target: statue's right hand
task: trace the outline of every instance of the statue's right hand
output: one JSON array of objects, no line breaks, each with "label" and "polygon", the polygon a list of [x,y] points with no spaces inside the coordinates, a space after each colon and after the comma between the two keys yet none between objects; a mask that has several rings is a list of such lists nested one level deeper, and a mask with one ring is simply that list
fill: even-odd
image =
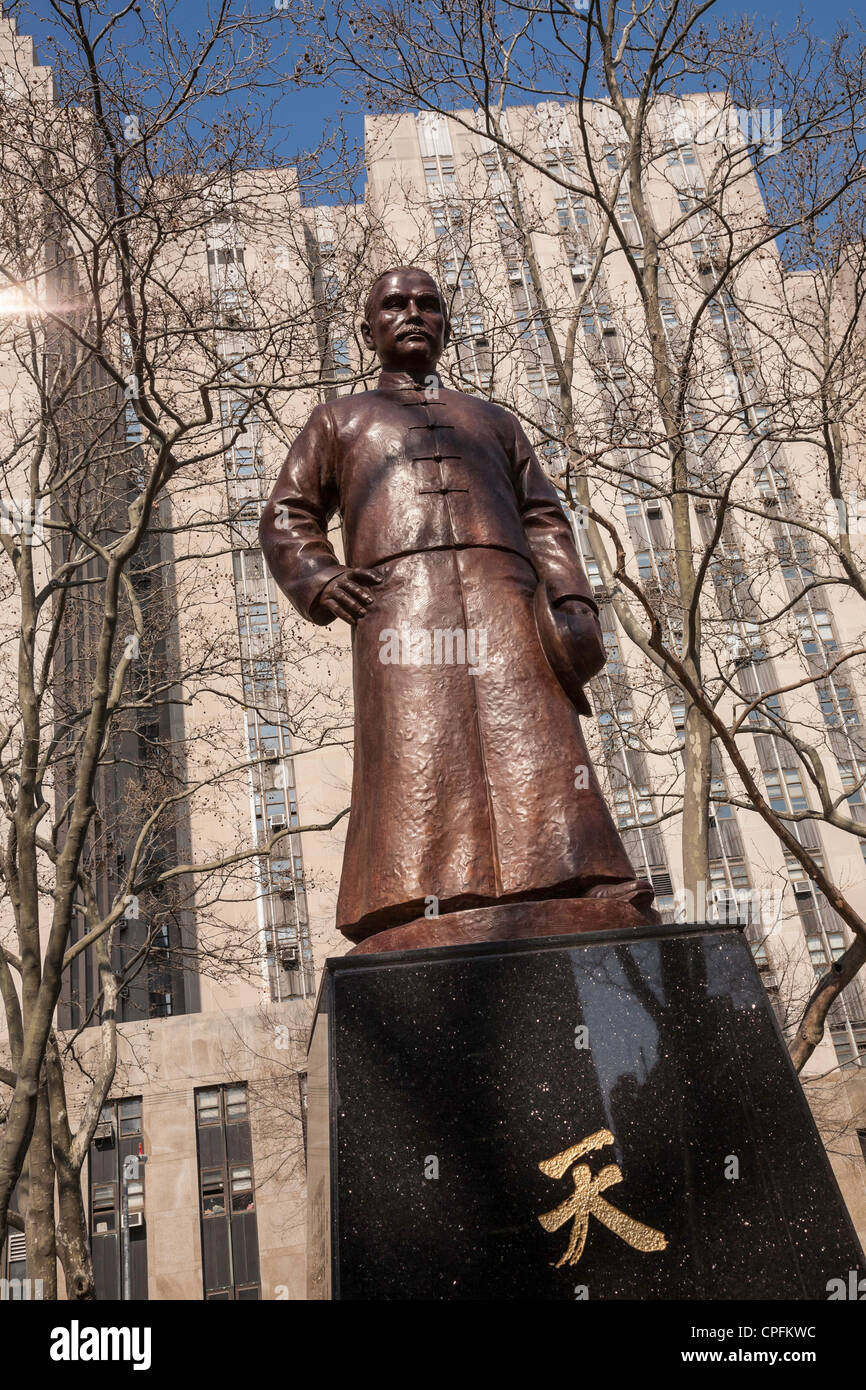
[{"label": "statue's right hand", "polygon": [[330,581],[323,589],[318,599],[317,605],[354,626],[358,619],[364,616],[375,599],[369,588],[382,583],[382,575],[372,570],[356,568],[347,570]]}]

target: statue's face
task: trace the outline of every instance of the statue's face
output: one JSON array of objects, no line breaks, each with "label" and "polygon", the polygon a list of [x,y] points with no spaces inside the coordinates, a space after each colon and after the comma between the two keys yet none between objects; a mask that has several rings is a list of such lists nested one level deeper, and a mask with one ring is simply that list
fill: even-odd
[{"label": "statue's face", "polygon": [[362,335],[367,346],[375,351],[385,369],[415,372],[434,369],[447,341],[448,321],[436,282],[424,272],[409,269],[397,271],[383,279],[376,287],[368,318],[361,325]]}]

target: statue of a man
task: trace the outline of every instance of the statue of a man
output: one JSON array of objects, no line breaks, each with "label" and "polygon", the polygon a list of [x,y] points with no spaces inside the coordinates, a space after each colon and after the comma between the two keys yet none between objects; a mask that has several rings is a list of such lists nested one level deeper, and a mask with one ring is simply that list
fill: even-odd
[{"label": "statue of a man", "polygon": [[[443,387],[435,369],[449,337],[447,310],[435,281],[421,269],[401,267],[380,274],[370,290],[361,331],[383,366],[377,388],[318,404],[292,446],[264,511],[260,531],[263,552],[276,581],[303,617],[322,625],[339,618],[352,625],[355,727],[353,786],[336,924],[352,942],[423,916],[434,899],[440,915],[470,907],[563,897],[610,896],[649,906],[651,887],[636,879],[591,767],[576,708],[545,656],[536,621],[536,590],[542,580],[548,611],[567,618],[581,682],[603,666],[604,648],[595,603],[559,498],[515,417],[494,403]],[[326,536],[329,519],[340,512],[347,563],[340,563]]]}]

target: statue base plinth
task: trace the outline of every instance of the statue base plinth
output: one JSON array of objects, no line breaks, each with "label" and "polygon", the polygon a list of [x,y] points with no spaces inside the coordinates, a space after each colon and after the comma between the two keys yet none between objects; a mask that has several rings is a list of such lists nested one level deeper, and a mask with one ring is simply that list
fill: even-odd
[{"label": "statue base plinth", "polygon": [[[569,936],[555,927],[544,936],[351,955],[327,961],[308,1057],[308,1297],[335,1300],[828,1299],[827,1281],[865,1272],[863,1256],[746,942],[734,926],[645,926],[588,933],[582,923]],[[570,904],[545,904],[557,923]]]}]

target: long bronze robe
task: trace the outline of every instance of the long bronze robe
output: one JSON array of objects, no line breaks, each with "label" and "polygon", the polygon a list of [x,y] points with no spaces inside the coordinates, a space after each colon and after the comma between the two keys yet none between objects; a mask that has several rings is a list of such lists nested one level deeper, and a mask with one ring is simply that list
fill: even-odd
[{"label": "long bronze robe", "polygon": [[[440,387],[423,390],[407,375],[383,371],[378,389],[318,405],[289,452],[262,517],[261,546],[276,581],[302,615],[319,624],[333,620],[316,602],[326,584],[344,570],[327,539],[328,520],[340,510],[348,566],[375,569],[384,577],[371,607],[353,630],[355,745],[352,797],[336,922],[352,941],[420,916],[435,898],[439,913],[501,901],[579,894],[595,884],[632,880],[634,874],[591,767],[576,711],[553,674],[539,645],[531,602],[540,577],[554,600],[575,596],[595,605],[558,497],[515,417],[491,403]],[[431,637],[468,632],[470,660],[455,660],[462,648]]]}]

